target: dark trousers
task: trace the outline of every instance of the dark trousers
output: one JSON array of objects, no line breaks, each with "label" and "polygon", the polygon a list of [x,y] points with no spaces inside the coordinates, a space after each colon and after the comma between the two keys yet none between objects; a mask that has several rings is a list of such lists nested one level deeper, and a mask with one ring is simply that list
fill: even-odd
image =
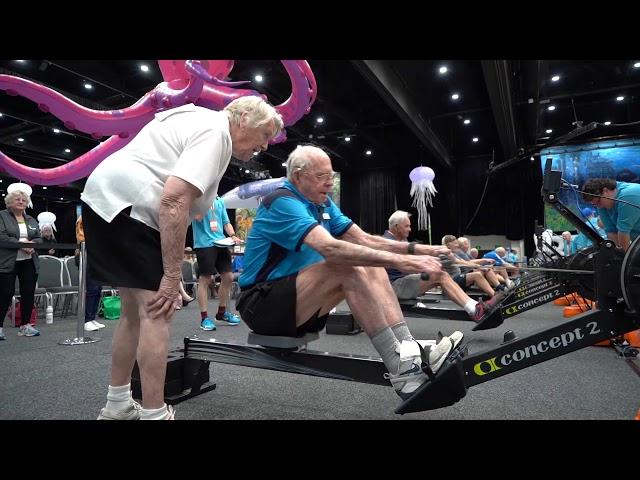
[{"label": "dark trousers", "polygon": [[30,321],[32,309],[34,304],[34,295],[37,279],[34,263],[32,259],[15,261],[14,272],[0,273],[0,327],[3,326],[4,319],[11,304],[12,298],[15,293],[15,281],[17,275],[19,282],[21,314],[22,314],[21,325],[27,325]]},{"label": "dark trousers", "polygon": [[85,323],[90,321],[95,320],[98,310],[101,297],[102,286],[100,283],[96,282],[87,274],[86,283],[85,310]]}]

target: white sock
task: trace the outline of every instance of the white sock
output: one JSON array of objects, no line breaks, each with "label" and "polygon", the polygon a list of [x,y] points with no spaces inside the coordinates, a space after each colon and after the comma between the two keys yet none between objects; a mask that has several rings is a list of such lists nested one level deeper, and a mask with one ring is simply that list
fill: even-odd
[{"label": "white sock", "polygon": [[121,386],[113,386],[109,385],[108,389],[106,409],[115,412],[127,410],[132,402],[131,389],[131,383]]},{"label": "white sock", "polygon": [[473,315],[475,312],[476,306],[478,302],[473,300],[470,300],[465,303],[464,307],[465,312],[469,314],[469,315]]},{"label": "white sock", "polygon": [[162,408],[154,409],[148,409],[142,408],[141,412],[140,420],[163,420],[167,413],[167,406],[165,403]]},{"label": "white sock", "polygon": [[4,328],[0,327],[0,335],[3,334],[3,329]]},{"label": "white sock", "polygon": [[513,283],[508,277],[505,281],[505,286],[506,284],[507,288],[511,288],[513,285]]}]

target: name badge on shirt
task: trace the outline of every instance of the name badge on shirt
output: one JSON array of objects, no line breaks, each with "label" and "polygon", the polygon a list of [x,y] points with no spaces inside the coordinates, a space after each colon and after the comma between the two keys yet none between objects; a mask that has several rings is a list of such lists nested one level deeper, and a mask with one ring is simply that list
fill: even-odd
[{"label": "name badge on shirt", "polygon": [[330,217],[329,213],[325,212],[322,213],[322,218],[325,220],[330,220],[331,217]]},{"label": "name badge on shirt", "polygon": [[215,232],[218,230],[217,221],[215,220],[211,220],[210,223],[210,228],[211,232]]}]

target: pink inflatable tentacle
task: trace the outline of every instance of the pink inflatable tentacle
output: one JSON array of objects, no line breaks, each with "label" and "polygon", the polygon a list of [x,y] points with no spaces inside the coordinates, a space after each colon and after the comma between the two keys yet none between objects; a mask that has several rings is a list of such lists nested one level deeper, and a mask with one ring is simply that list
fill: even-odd
[{"label": "pink inflatable tentacle", "polygon": [[317,87],[315,77],[307,61],[303,60],[296,61],[298,66],[302,71],[305,76],[309,82],[310,86],[310,92],[311,96],[309,108],[315,102],[317,95]]},{"label": "pink inflatable tentacle", "polygon": [[232,101],[243,96],[258,96],[263,97],[265,96],[256,91],[245,89],[234,89],[223,87],[216,87],[205,84],[201,95],[195,104],[208,108],[216,110],[221,110]]},{"label": "pink inflatable tentacle", "polygon": [[49,169],[43,169],[33,168],[22,165],[0,151],[0,164],[3,170],[19,180],[32,184],[41,185],[58,185],[68,183],[88,176],[100,162],[110,155],[123,147],[132,140],[138,132],[132,132],[132,135],[124,139],[117,136],[113,136],[98,145],[88,152],[74,160],[61,166]]},{"label": "pink inflatable tentacle", "polygon": [[37,103],[40,110],[50,113],[62,120],[67,128],[92,134],[98,138],[105,136],[138,130],[147,123],[153,116],[153,112],[150,107],[137,102],[137,107],[124,110],[103,111],[93,110],[82,106],[65,97],[61,94],[47,87],[39,85],[28,80],[0,74],[0,89],[5,90],[8,95],[21,95]]},{"label": "pink inflatable tentacle", "polygon": [[281,60],[291,80],[292,86],[292,91],[290,97],[283,103],[275,107],[282,116],[285,126],[291,125],[298,121],[302,116],[310,111],[312,91],[309,87],[309,81],[302,68],[299,66],[297,61],[293,61]]}]

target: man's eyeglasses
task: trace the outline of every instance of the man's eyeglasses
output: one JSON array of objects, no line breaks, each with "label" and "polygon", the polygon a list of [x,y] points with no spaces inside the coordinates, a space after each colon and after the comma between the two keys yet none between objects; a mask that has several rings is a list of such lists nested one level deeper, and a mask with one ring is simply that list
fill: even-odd
[{"label": "man's eyeglasses", "polygon": [[[311,174],[317,179],[320,181],[324,182],[330,179],[332,180],[336,178],[339,173],[334,171],[326,173],[317,173]],[[302,168],[298,168],[298,170],[303,170]]]}]

